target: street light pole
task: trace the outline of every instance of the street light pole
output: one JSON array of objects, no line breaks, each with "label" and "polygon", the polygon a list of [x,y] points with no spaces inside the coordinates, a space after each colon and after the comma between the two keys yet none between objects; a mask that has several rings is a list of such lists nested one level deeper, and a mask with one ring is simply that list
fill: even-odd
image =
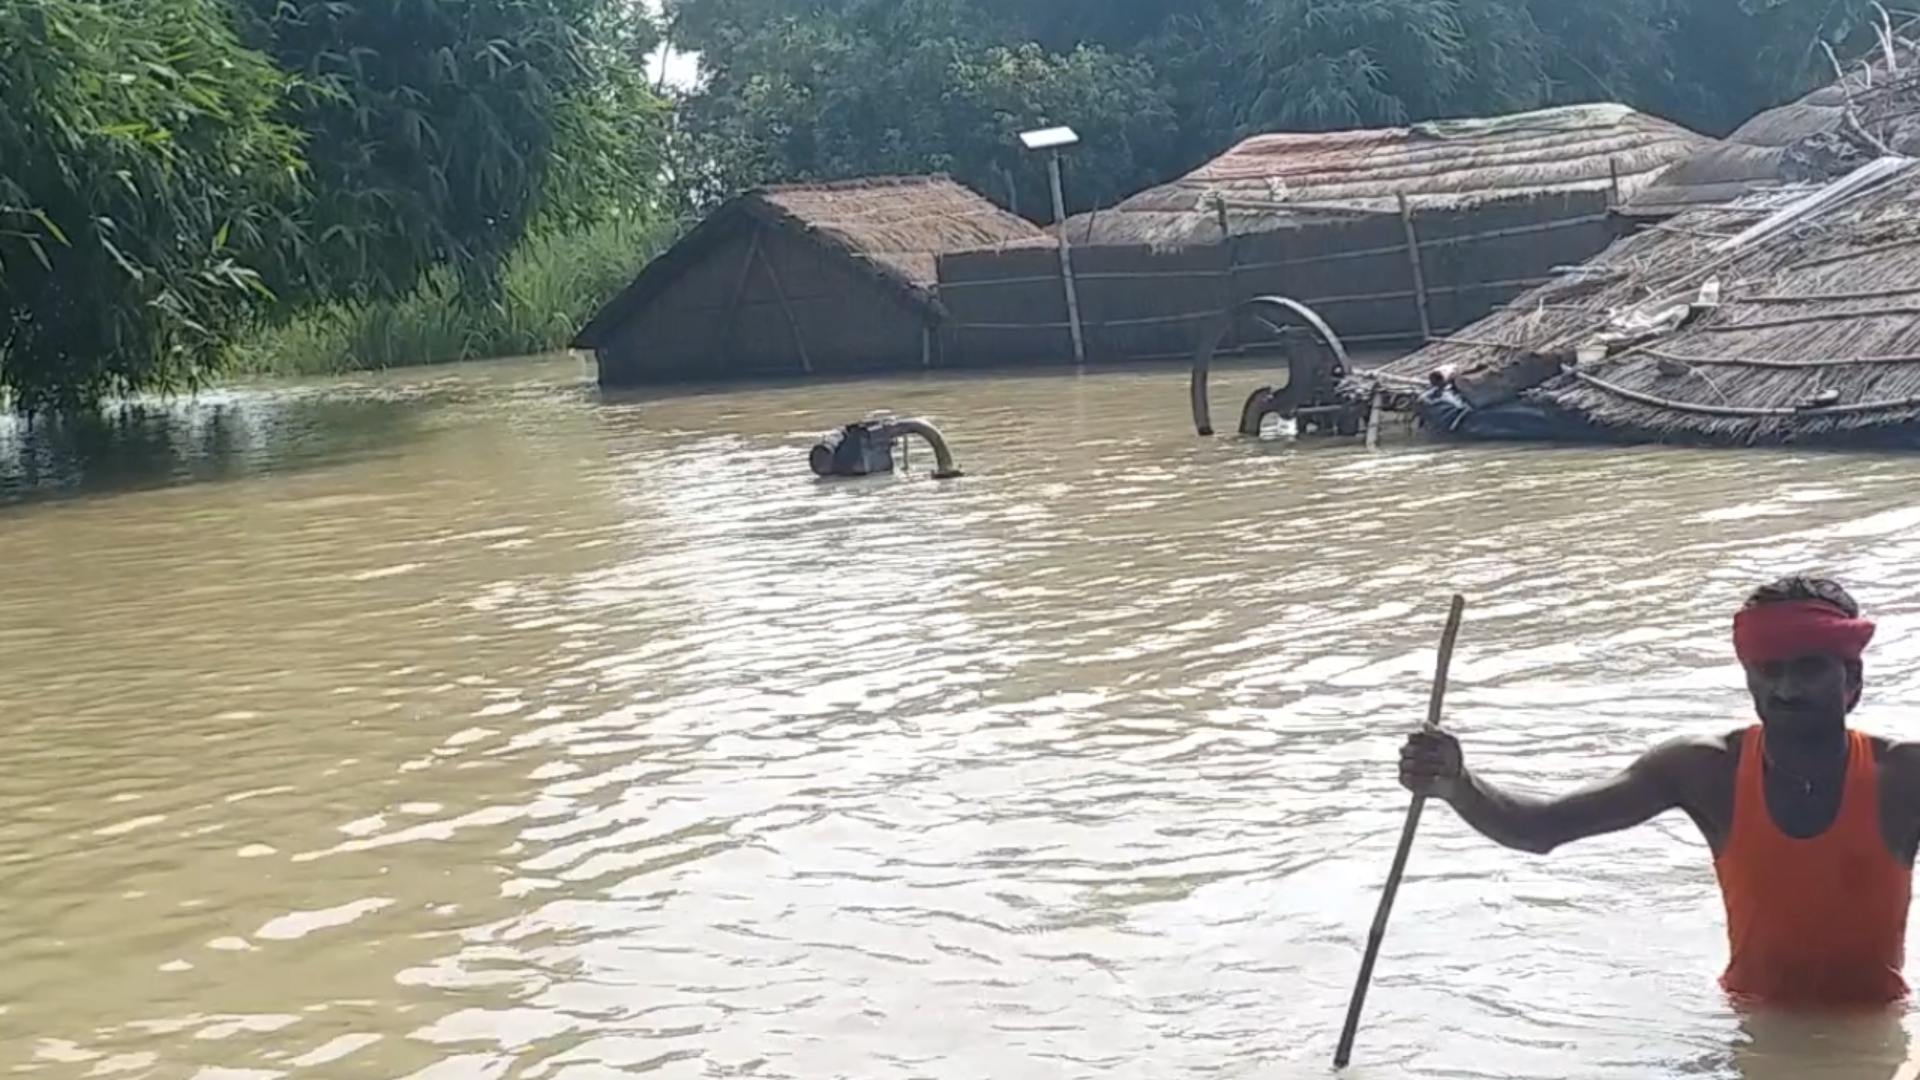
[{"label": "street light pole", "polygon": [[1077,289],[1071,263],[1070,246],[1066,233],[1060,155],[1057,149],[1049,154],[1049,173],[1056,232],[1075,362],[1076,366],[1083,366],[1085,362],[1084,340],[1077,297]]},{"label": "street light pole", "polygon": [[1085,349],[1075,281],[1071,261],[1069,241],[1065,229],[1065,216],[1060,154],[1061,149],[1076,144],[1079,138],[1070,128],[1061,127],[1023,133],[1020,138],[1027,150],[1048,150],[1048,168],[1055,228],[1075,364],[1083,367],[1085,363]]}]

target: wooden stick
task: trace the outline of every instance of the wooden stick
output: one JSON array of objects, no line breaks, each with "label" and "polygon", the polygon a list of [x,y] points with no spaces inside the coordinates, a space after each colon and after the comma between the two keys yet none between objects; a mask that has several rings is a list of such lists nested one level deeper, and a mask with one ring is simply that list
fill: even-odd
[{"label": "wooden stick", "polygon": [[[1415,794],[1411,800],[1400,839],[1375,915],[1333,1062],[1335,1068],[1344,1068],[1349,1063],[1361,1012],[1395,897],[1405,869],[1425,801],[1425,795]],[[1424,731],[1440,730],[1442,708],[1454,646],[1461,624],[1465,603],[1464,597],[1457,594],[1452,597],[1449,615],[1441,638]]]},{"label": "wooden stick", "polygon": [[743,259],[731,293],[728,298],[717,341],[713,363],[716,370],[724,369],[736,322],[735,315],[756,260],[760,245],[761,227],[756,224],[751,234],[748,249]]},{"label": "wooden stick", "polygon": [[1403,193],[1397,199],[1399,212],[1405,238],[1406,250],[1410,264],[1418,316],[1423,339],[1432,336],[1432,327],[1429,309],[1429,297],[1423,269],[1421,251],[1409,202]]},{"label": "wooden stick", "polygon": [[773,263],[767,256],[764,248],[756,243],[752,252],[768,277],[787,322],[798,353],[802,374],[809,375],[814,373],[797,317],[782,284],[780,277]]}]

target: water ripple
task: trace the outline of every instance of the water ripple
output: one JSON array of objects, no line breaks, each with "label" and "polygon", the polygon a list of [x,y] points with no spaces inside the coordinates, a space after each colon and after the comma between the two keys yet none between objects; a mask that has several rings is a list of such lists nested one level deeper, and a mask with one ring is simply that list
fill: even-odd
[{"label": "water ripple", "polygon": [[[1406,802],[1390,771],[1396,739],[1422,715],[1436,624],[1449,591],[1471,596],[1448,721],[1492,775],[1541,788],[1584,781],[1670,733],[1738,723],[1744,702],[1724,637],[1727,612],[1758,579],[1809,566],[1845,575],[1882,620],[1862,723],[1904,735],[1903,696],[1920,688],[1920,467],[1895,458],[1588,450],[1311,447],[1191,438],[1175,373],[860,383],[604,404],[577,390],[572,362],[381,377],[363,385],[239,392],[216,403],[245,446],[203,437],[190,410],[162,463],[116,491],[1,508],[9,766],[0,785],[0,1055],[39,1076],[477,1078],[1322,1076]],[[1898,1029],[1812,1030],[1734,1017],[1711,985],[1724,951],[1717,898],[1702,844],[1678,817],[1535,860],[1492,847],[1440,809],[1424,824],[1363,1025],[1360,1077],[1887,1077],[1905,1047]],[[815,483],[803,469],[805,438],[877,406],[924,413],[949,429],[969,479]],[[112,486],[38,443],[0,476],[84,494]],[[367,433],[368,416],[405,426],[405,443]]]}]

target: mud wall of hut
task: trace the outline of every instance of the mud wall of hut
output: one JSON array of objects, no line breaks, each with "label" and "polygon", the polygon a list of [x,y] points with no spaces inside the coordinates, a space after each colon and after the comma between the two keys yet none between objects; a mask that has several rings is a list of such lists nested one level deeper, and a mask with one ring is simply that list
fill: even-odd
[{"label": "mud wall of hut", "polygon": [[[1605,191],[1508,200],[1457,210],[1411,213],[1413,247],[1400,214],[1367,215],[1237,236],[1218,244],[1159,250],[1146,246],[1076,246],[1070,250],[1088,362],[1184,358],[1190,355],[1204,320],[1240,301],[1259,295],[1285,295],[1313,306],[1349,346],[1412,346],[1474,323],[1517,295],[1547,281],[1555,268],[1579,263],[1598,253],[1614,239]],[[945,254],[938,259],[939,295],[948,315],[940,331],[940,364],[949,367],[1071,363],[1072,347],[1058,251],[1048,246]],[[1418,289],[1411,251],[1419,252]]]},{"label": "mud wall of hut", "polygon": [[689,266],[623,323],[614,339],[596,350],[602,385],[621,386],[670,381],[899,370],[922,364],[925,319],[885,283],[847,267],[787,230],[758,225],[744,228],[702,250]]}]

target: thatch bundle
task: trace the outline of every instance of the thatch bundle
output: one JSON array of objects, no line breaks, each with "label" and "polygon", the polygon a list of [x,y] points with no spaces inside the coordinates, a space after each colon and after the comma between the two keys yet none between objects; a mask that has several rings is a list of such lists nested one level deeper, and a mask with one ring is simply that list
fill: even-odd
[{"label": "thatch bundle", "polygon": [[[1514,399],[1633,440],[1744,444],[1785,442],[1870,443],[1920,422],[1920,163],[1886,160],[1888,179],[1746,243],[1726,243],[1794,199],[1781,192],[1752,196],[1720,211],[1697,211],[1623,239],[1576,273],[1534,290],[1483,321],[1383,368],[1350,379],[1342,390],[1351,395],[1419,392],[1432,372],[1450,370],[1465,398],[1483,409]],[[1679,329],[1615,345],[1604,359],[1575,360],[1620,313],[1688,302],[1711,280],[1719,283],[1719,304],[1701,307]]]},{"label": "thatch bundle", "polygon": [[1920,48],[1890,34],[1869,60],[1797,100],[1757,114],[1722,141],[1707,146],[1677,162],[1623,204],[1621,211],[1632,217],[1663,218],[1694,209],[1722,205],[1757,190],[1802,182],[1825,182],[1882,153],[1920,154]]},{"label": "thatch bundle", "polygon": [[1045,234],[1031,223],[1003,209],[968,188],[944,176],[906,176],[766,187],[749,192],[738,199],[739,209],[777,227],[797,230],[908,284],[927,289],[936,282],[936,257],[942,253],[995,247],[1022,240],[1045,239]]},{"label": "thatch bundle", "polygon": [[1212,242],[1228,236],[1363,213],[1395,213],[1403,196],[1415,210],[1464,208],[1498,200],[1575,191],[1613,191],[1627,197],[1670,163],[1711,143],[1706,137],[1615,103],[1554,108],[1496,118],[1437,121],[1400,128],[1314,133],[1275,133],[1251,137],[1185,177],[1126,198],[1114,207],[1076,216],[1067,223],[1072,242],[1166,246]]}]

